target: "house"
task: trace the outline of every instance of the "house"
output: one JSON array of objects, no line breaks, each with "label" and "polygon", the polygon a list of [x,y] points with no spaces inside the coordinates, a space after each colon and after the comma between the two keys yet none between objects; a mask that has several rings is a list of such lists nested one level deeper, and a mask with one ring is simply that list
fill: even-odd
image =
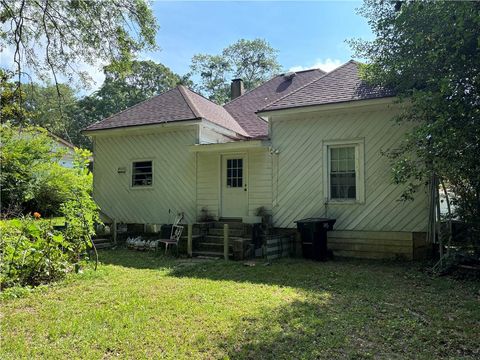
[{"label": "house", "polygon": [[49,137],[53,140],[53,152],[61,152],[62,155],[58,162],[61,166],[68,168],[73,168],[73,164],[75,153],[75,146],[70,142],[56,135],[49,131],[47,133]]},{"label": "house", "polygon": [[329,234],[329,246],[339,255],[380,258],[397,256],[414,258],[424,242],[428,219],[428,200],[426,191],[419,191],[413,202],[399,202],[402,188],[392,184],[388,160],[381,152],[398,143],[410,125],[395,123],[392,119],[401,109],[393,94],[383,89],[368,87],[359,77],[359,63],[350,61],[327,74],[317,69],[279,75],[253,90],[243,93],[241,79],[232,81],[232,100],[222,107],[183,86],[178,87],[145,101],[88,127],[85,132],[92,138],[94,146],[94,197],[104,212],[119,222],[148,224],[171,222],[173,212],[184,212],[186,222],[195,222],[204,208],[216,218],[237,218],[249,223],[258,221],[257,211],[261,206],[271,212],[274,226],[281,229],[295,229],[295,221],[303,218],[326,216],[336,218],[335,230]]}]

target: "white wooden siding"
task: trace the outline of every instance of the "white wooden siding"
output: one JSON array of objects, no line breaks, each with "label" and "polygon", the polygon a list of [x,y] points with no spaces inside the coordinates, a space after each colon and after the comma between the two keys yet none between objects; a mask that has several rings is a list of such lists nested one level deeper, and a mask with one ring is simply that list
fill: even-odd
[{"label": "white wooden siding", "polygon": [[[195,126],[186,126],[184,130],[158,132],[146,135],[103,136],[96,136],[94,143],[94,198],[102,210],[109,216],[120,222],[131,223],[167,223],[172,221],[175,212],[184,211],[187,221],[195,221],[195,179],[196,173],[195,154],[189,151],[188,146],[196,143],[197,131]],[[149,188],[139,188],[131,187],[131,168],[133,160],[153,160],[153,186]],[[126,173],[122,174],[117,173],[118,168],[125,168]]]},{"label": "white wooden siding", "polygon": [[[394,113],[393,109],[373,107],[360,111],[356,110],[344,111],[307,113],[300,115],[274,119],[271,123],[272,137],[272,146],[280,152],[273,161],[273,216],[275,227],[295,227],[294,220],[316,216],[325,216],[337,218],[335,228],[339,230],[395,231],[425,231],[428,213],[428,204],[425,188],[419,191],[414,202],[399,202],[402,188],[391,183],[391,175],[388,159],[381,155],[381,151],[389,148],[399,141],[408,127],[399,125],[391,120]],[[326,209],[323,181],[323,165],[322,142],[327,141],[357,139],[364,138],[365,148],[365,204],[329,204]]]},{"label": "white wooden siding", "polygon": [[199,144],[210,144],[221,143],[230,142],[233,140],[232,139],[223,134],[220,133],[204,125],[199,125]]},{"label": "white wooden siding", "polygon": [[197,215],[200,215],[203,208],[206,208],[211,215],[217,217],[219,216],[220,174],[220,155],[217,153],[197,153]]}]

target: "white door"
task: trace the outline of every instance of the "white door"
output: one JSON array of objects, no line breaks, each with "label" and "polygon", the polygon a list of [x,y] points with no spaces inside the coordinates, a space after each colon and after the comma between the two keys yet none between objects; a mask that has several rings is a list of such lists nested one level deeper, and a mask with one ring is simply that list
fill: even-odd
[{"label": "white door", "polygon": [[240,218],[248,215],[248,197],[247,184],[246,182],[248,178],[247,173],[247,155],[226,155],[222,156],[222,185],[221,208],[221,215],[225,218]]}]

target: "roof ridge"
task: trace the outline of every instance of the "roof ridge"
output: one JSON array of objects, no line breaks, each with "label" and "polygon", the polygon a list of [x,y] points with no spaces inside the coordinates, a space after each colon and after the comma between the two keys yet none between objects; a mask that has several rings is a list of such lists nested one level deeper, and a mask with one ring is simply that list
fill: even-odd
[{"label": "roof ridge", "polygon": [[182,96],[195,117],[199,118],[203,117],[202,116],[200,112],[196,107],[192,101],[189,97],[186,91],[187,88],[183,85],[178,85],[177,87],[179,91]]},{"label": "roof ridge", "polygon": [[266,109],[277,102],[281,101],[287,97],[296,93],[308,86],[327,77],[333,73],[351,63],[358,63],[354,60],[352,59],[337,67],[329,72],[324,73],[323,75],[307,83],[293,91],[269,103],[257,112],[261,111]]},{"label": "roof ridge", "polygon": [[[204,118],[209,121],[213,121],[205,116],[197,108],[192,100],[189,96],[189,92],[199,96],[202,99],[210,104],[215,106],[224,111],[230,118],[233,121],[244,131],[247,136],[248,133],[238,122],[223,106],[219,105],[211,100],[200,94],[183,85],[178,85],[179,89],[182,95],[196,117],[200,118]],[[220,125],[221,126],[233,131],[237,133],[237,131],[227,127]],[[245,136],[244,134],[239,133],[240,135]]]},{"label": "roof ridge", "polygon": [[[223,107],[224,107],[234,102],[255,90],[256,90],[264,86],[275,79],[280,76],[286,76],[284,75],[288,73],[283,73],[274,76],[268,80],[264,82],[260,85],[252,89],[247,91],[241,95],[231,100],[223,105]],[[319,69],[311,69],[307,70],[296,72],[297,73],[301,72],[314,71],[320,71],[324,73],[323,70]]]},{"label": "roof ridge", "polygon": [[153,96],[138,103],[124,109],[107,117],[97,121],[89,125],[84,129],[88,131],[88,128],[96,124],[98,124],[111,118],[118,115],[123,113],[142,104],[155,98],[161,96],[170,92],[176,89],[176,87],[174,87],[162,93]]}]

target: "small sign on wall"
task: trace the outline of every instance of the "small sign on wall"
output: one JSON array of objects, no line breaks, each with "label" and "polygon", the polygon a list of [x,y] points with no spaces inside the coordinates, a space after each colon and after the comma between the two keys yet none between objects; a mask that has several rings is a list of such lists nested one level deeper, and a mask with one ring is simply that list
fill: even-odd
[{"label": "small sign on wall", "polygon": [[125,174],[126,172],[126,167],[118,167],[117,172],[119,174]]}]

